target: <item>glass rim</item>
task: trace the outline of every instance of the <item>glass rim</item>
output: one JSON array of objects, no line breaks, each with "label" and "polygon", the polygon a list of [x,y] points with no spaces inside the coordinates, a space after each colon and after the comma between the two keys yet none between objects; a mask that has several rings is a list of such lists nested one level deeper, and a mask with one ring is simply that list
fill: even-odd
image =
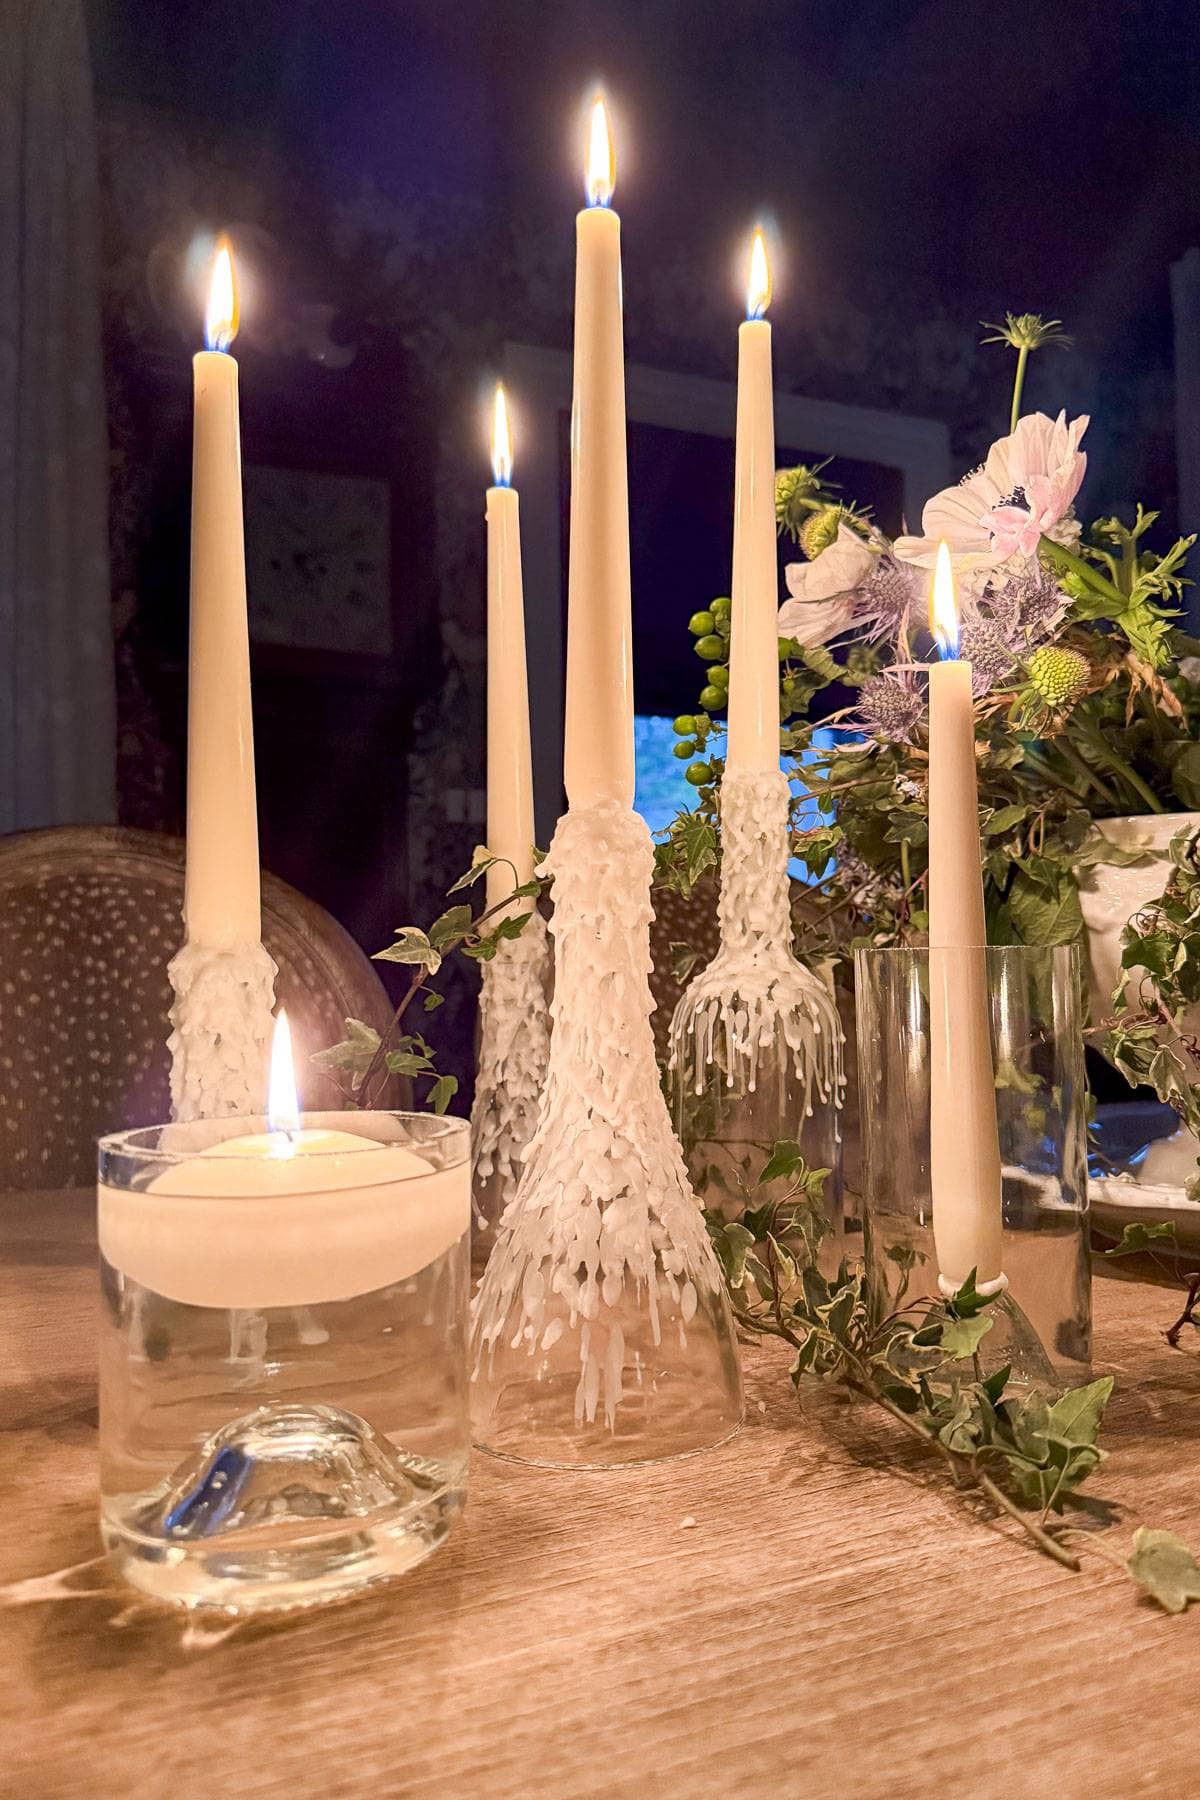
[{"label": "glass rim", "polygon": [[854,950],[855,961],[873,959],[895,959],[928,957],[934,954],[949,955],[983,951],[988,956],[1011,958],[1017,960],[1052,959],[1064,954],[1072,958],[1077,957],[1082,947],[1079,941],[1068,943],[1037,945],[1020,944],[1004,945],[994,944],[972,945],[858,945]]},{"label": "glass rim", "polygon": [[[256,1129],[231,1129],[229,1141],[239,1136],[289,1136],[287,1132],[272,1128],[265,1113],[226,1116],[219,1119],[191,1121],[171,1121],[105,1134],[97,1140],[98,1158],[124,1156],[139,1162],[175,1166],[192,1160],[199,1154],[222,1156],[221,1139],[200,1150],[195,1144],[179,1148],[165,1147],[151,1141],[165,1131],[185,1132],[202,1130],[203,1126]],[[470,1121],[458,1115],[429,1113],[410,1109],[369,1108],[356,1111],[342,1108],[300,1113],[299,1130],[325,1123],[317,1128],[329,1129],[328,1121],[387,1119],[403,1125],[419,1124],[426,1142],[461,1140],[464,1160],[469,1158]],[[318,1164],[324,1159],[355,1157],[378,1149],[405,1147],[395,1142],[365,1138],[361,1146],[306,1149],[305,1162]],[[261,1162],[261,1158],[243,1150],[224,1153],[223,1160],[233,1164]]]}]

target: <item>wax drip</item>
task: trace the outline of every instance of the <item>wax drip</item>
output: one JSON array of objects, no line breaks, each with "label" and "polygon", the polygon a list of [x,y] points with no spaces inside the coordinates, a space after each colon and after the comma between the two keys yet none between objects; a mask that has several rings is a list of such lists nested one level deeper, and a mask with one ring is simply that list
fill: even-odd
[{"label": "wax drip", "polygon": [[835,1001],[822,979],[798,962],[793,952],[788,865],[789,785],[782,771],[726,770],[721,787],[722,868],[719,905],[720,947],[714,960],[693,980],[677,1005],[671,1032],[671,1067],[699,1095],[715,1062],[724,1071],[729,1087],[742,1080],[750,1092],[755,1090],[760,1059],[781,1032],[804,1092],[804,1116],[811,1116],[815,1099],[840,1106],[844,1090],[843,1035]]},{"label": "wax drip", "polygon": [[168,971],[175,997],[170,1013],[171,1092],[174,1119],[186,1121],[260,1113],[265,1100],[276,965],[260,941],[218,949],[186,942],[171,961]]},{"label": "wax drip", "polygon": [[546,1080],[550,1038],[547,996],[550,968],[549,940],[544,918],[535,910],[518,938],[502,941],[494,957],[482,966],[480,1051],[471,1121],[474,1178],[479,1187],[498,1176],[500,1201],[505,1207],[515,1196],[525,1152],[535,1129]]},{"label": "wax drip", "polygon": [[500,1219],[497,1239],[473,1305],[474,1374],[477,1380],[500,1342],[535,1358],[569,1331],[576,1335],[579,1365],[575,1422],[615,1424],[623,1393],[626,1342],[613,1311],[630,1289],[644,1308],[655,1344],[672,1325],[686,1346],[686,1329],[704,1292],[720,1303],[721,1277],[662,1097],[650,1024],[649,886],[654,861],[645,821],[617,802],[605,801],[569,811],[559,822],[544,869],[554,877],[555,990],[545,1100],[516,1194]]}]

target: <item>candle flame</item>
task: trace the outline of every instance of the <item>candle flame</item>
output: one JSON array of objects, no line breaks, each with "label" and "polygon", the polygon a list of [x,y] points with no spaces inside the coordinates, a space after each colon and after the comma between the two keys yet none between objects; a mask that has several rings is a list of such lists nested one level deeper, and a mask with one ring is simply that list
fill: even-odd
[{"label": "candle flame", "polygon": [[762,227],[756,227],[751,250],[749,279],[747,291],[747,318],[754,320],[764,316],[771,299],[771,275],[764,234]]},{"label": "candle flame", "polygon": [[930,601],[930,625],[942,659],[957,659],[959,652],[959,618],[950,552],[946,540],[941,540],[938,545]]},{"label": "candle flame", "polygon": [[591,111],[585,178],[588,206],[606,206],[610,203],[615,185],[615,161],[612,137],[603,93],[597,93]]},{"label": "candle flame", "polygon": [[276,1016],[270,1064],[268,1111],[268,1127],[273,1134],[280,1134],[279,1154],[291,1154],[291,1137],[300,1130],[300,1111],[294,1069],[291,1035],[286,1011],[281,1008]]},{"label": "candle flame", "polygon": [[499,486],[510,486],[512,478],[512,441],[507,401],[503,384],[497,384],[495,393],[491,453],[492,466],[495,484]]},{"label": "candle flame", "polygon": [[239,321],[239,308],[237,286],[232,254],[232,246],[227,235],[222,234],[217,242],[205,318],[205,339],[207,348],[211,350],[228,351],[237,333]]}]

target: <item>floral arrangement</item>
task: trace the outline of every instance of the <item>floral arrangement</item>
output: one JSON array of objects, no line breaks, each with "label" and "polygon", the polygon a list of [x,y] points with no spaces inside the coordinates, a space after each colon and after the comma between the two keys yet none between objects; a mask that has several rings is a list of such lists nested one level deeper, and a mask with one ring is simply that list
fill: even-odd
[{"label": "floral arrangement", "polygon": [[[984,339],[1017,352],[1009,432],[992,445],[981,465],[926,503],[919,532],[890,539],[826,478],[826,465],[781,470],[775,487],[779,530],[799,546],[779,616],[782,747],[814,800],[795,802],[792,848],[812,877],[805,949],[834,954],[855,941],[902,943],[925,929],[927,735],[923,667],[933,653],[927,599],[937,542],[949,545],[959,597],[961,654],[973,664],[989,941],[1057,945],[1082,937],[1079,874],[1092,863],[1131,860],[1094,830],[1098,818],[1200,809],[1200,644],[1178,624],[1188,537],[1159,550],[1149,543],[1158,515],[1139,506],[1131,522],[1108,516],[1082,525],[1075,511],[1086,473],[1088,419],[1020,412],[1028,358],[1041,347],[1069,345],[1057,321],[1011,314]],[[689,621],[705,671],[697,710],[676,719],[677,751],[698,794],[695,811],[679,814],[659,848],[658,880],[686,891],[716,859],[721,733],[728,682],[729,601],[720,597]],[[1127,956],[1148,979],[1123,994],[1109,1052],[1132,1080],[1150,1079],[1187,1115],[1200,1116],[1200,1056],[1194,1057],[1175,997],[1155,990],[1156,962],[1168,961],[1164,931],[1177,949],[1168,893],[1164,929],[1153,931],[1148,961],[1136,942],[1148,934],[1133,925]],[[816,749],[815,732],[835,732],[834,750]],[[811,718],[818,694],[826,697],[825,717]]]}]

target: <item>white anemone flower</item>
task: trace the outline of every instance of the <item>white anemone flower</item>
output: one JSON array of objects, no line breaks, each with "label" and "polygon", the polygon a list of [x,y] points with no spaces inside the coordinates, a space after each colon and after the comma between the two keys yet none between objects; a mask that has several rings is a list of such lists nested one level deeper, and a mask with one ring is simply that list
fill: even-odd
[{"label": "white anemone flower", "polygon": [[855,591],[868,574],[877,558],[858,533],[841,523],[835,540],[813,560],[788,565],[784,575],[790,598],[783,603],[778,614],[778,635],[793,639],[806,649],[826,644],[850,626],[855,616]]},{"label": "white anemone flower", "polygon": [[1012,557],[1032,558],[1042,535],[1071,537],[1069,513],[1086,471],[1086,455],[1078,447],[1089,421],[1085,414],[1068,423],[1064,411],[1054,421],[1040,412],[1023,417],[1012,434],[994,443],[984,464],[955,487],[938,492],[923,508],[921,536],[898,537],[893,549],[898,558],[925,568],[933,566],[939,540],[947,541],[957,573],[988,571]]}]

